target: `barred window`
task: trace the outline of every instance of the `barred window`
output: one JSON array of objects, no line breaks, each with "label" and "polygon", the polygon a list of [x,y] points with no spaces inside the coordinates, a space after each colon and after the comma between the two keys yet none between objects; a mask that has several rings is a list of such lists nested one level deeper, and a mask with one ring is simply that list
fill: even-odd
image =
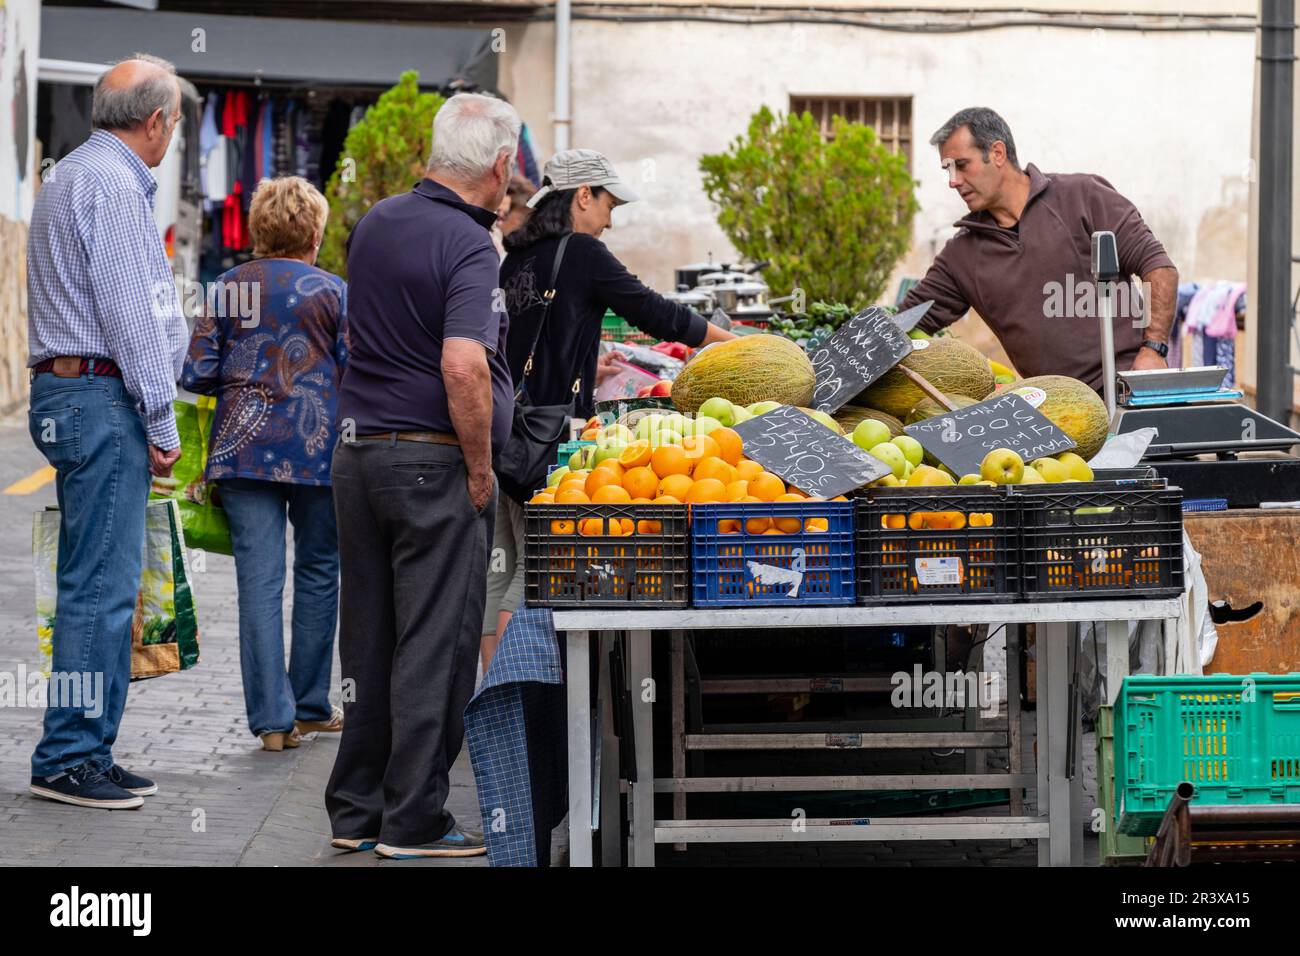
[{"label": "barred window", "polygon": [[909,170],[912,162],[912,100],[910,96],[898,97],[841,96],[831,95],[792,95],[790,97],[790,112],[795,113],[810,112],[820,126],[823,137],[829,138],[832,134],[832,118],[838,115],[849,121],[861,123],[872,127],[882,142],[896,152],[901,152],[907,159]]}]

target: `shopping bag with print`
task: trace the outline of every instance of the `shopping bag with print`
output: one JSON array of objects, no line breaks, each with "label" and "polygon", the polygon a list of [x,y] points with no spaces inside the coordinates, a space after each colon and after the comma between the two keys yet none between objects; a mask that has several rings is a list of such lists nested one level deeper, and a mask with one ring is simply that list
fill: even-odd
[{"label": "shopping bag with print", "polygon": [[174,467],[170,478],[154,477],[151,488],[151,498],[169,498],[178,502],[185,547],[231,555],[233,551],[227,518],[220,504],[219,491],[215,484],[204,480],[212,423],[215,412],[215,398],[199,396],[196,403],[174,401],[175,416],[181,444],[181,457]]}]

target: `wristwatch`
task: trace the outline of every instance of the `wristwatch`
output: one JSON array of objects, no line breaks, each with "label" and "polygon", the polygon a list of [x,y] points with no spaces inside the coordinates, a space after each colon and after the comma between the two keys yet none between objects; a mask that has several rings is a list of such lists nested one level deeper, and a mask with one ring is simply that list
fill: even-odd
[{"label": "wristwatch", "polygon": [[1141,344],[1142,347],[1147,348],[1155,352],[1163,358],[1167,357],[1169,352],[1169,348],[1168,344],[1148,339],[1144,339]]}]

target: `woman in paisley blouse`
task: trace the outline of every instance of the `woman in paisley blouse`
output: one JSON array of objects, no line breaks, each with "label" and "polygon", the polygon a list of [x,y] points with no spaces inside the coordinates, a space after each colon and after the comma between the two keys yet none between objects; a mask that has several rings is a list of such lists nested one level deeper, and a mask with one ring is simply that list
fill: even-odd
[{"label": "woman in paisley blouse", "polygon": [[[241,661],[248,724],[268,751],[296,747],[301,733],[342,730],[342,710],[332,708],[328,697],[338,604],[338,553],[330,480],[338,389],[346,359],[346,288],[343,280],[314,266],[329,210],[325,197],[303,178],[285,177],[261,181],[251,201],[250,224],[255,258],[222,274],[208,291],[206,314],[197,321],[182,378],[185,389],[217,397],[206,478],[217,483],[230,526],[237,576]],[[286,672],[283,635],[286,517],[293,528],[294,550],[291,658]]]}]

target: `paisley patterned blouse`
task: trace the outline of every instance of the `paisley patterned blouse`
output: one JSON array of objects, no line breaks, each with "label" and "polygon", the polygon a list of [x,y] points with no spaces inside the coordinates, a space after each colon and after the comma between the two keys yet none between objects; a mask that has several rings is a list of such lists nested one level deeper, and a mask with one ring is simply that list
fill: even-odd
[{"label": "paisley patterned blouse", "polygon": [[329,485],[339,385],[346,361],[346,285],[341,278],[295,259],[260,259],[244,263],[221,275],[208,290],[205,312],[195,326],[180,384],[193,392],[218,397],[210,440],[206,479],[246,478],[311,485]]}]

